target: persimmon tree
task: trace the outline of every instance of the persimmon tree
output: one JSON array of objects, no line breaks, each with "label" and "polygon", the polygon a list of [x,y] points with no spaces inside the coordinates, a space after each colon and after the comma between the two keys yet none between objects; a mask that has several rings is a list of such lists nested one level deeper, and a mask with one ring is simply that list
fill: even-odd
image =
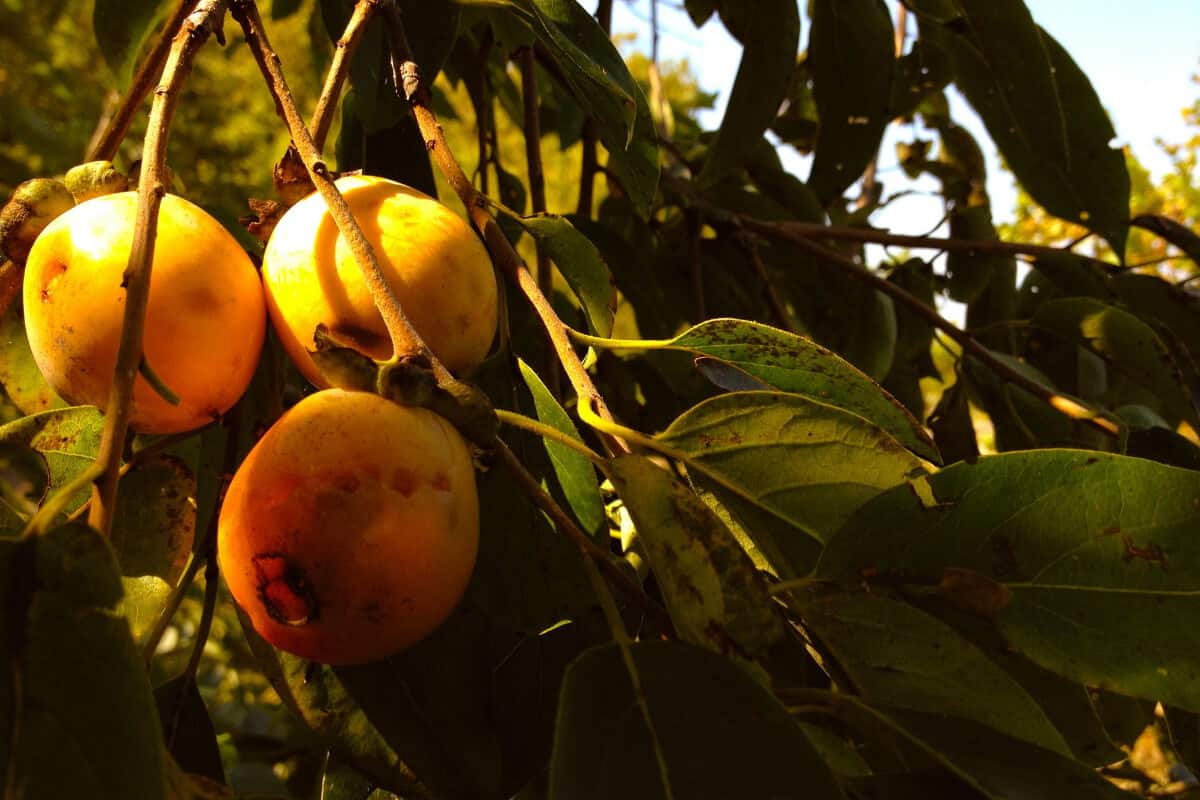
[{"label": "persimmon tree", "polygon": [[[137,187],[137,220],[121,277],[123,322],[106,407],[71,406],[53,393],[30,354],[20,293],[28,241],[57,213],[29,183],[4,208],[0,385],[17,418],[0,428],[0,764],[5,797],[650,798],[1110,797],[1188,790],[1200,752],[1200,601],[1200,298],[1172,271],[1124,262],[1131,225],[1196,260],[1200,239],[1179,220],[1130,206],[1130,176],[1095,86],[1020,0],[685,1],[696,26],[715,16],[744,47],[720,127],[705,131],[643,54],[632,71],[611,41],[611,0],[586,8],[573,0],[274,0],[269,17],[303,13],[335,43],[317,101],[301,108],[256,0],[94,1],[94,35],[120,89],[66,185],[75,203],[129,177]],[[187,192],[189,164],[168,158],[168,140],[185,117],[196,53],[219,46],[248,48],[277,117],[254,119],[263,140],[291,142],[260,168],[275,196],[248,196],[241,242],[257,262],[286,209],[316,191],[380,312],[392,356],[319,324],[309,351],[326,384],[427,408],[454,425],[474,449],[480,527],[476,567],[458,608],[421,642],[377,661],[334,666],[293,655],[262,640],[222,584],[216,549],[223,494],[264,432],[313,389],[269,333],[250,387],[234,407],[197,431],[156,436],[129,430],[135,385],[172,397],[153,364],[145,321],[164,194]],[[423,340],[335,179],[356,171],[405,183],[460,209],[489,253],[500,287],[500,325],[488,359],[468,374],[452,374]],[[876,169],[882,139],[900,125],[903,172],[939,182],[949,236],[878,229],[872,217],[897,194]],[[996,146],[1032,204],[1085,233],[1061,246],[1001,239],[991,218],[982,147]],[[251,476],[237,486],[238,519],[268,518],[287,487],[257,493]],[[948,91],[960,91],[982,118],[992,142],[978,142],[950,117]],[[137,168],[120,150],[150,96]],[[524,165],[502,159],[501,131],[522,134]],[[804,175],[784,169],[781,147],[811,157]],[[450,114],[474,135],[470,149],[446,137]],[[299,441],[253,475],[305,458]],[[548,203],[547,184],[574,188],[569,204]],[[277,623],[306,624],[315,603]],[[947,318],[945,299],[966,307],[961,322]],[[354,452],[311,457],[354,465]],[[465,89],[469,113],[448,101]],[[372,512],[346,505],[348,522]],[[578,146],[579,164],[556,157]]]}]

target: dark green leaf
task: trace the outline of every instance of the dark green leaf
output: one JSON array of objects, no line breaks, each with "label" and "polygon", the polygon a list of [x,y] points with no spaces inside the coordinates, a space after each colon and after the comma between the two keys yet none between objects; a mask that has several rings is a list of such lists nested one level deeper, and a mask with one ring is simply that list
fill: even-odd
[{"label": "dark green leaf", "polygon": [[44,458],[32,448],[17,442],[0,442],[0,532],[19,530],[23,520],[34,514],[45,495],[49,482],[49,475]]},{"label": "dark green leaf", "polygon": [[190,469],[178,458],[168,455],[159,455],[138,462],[120,481],[118,498],[114,514],[112,540],[117,544],[122,573],[129,576],[156,576],[171,584],[175,584],[183,571],[193,543],[196,517],[194,502],[196,480]]},{"label": "dark green leaf", "polygon": [[1109,146],[1116,133],[1089,79],[1055,39],[1035,25],[1021,0],[961,0],[966,22],[952,29],[923,23],[921,33],[945,48],[954,62],[957,83],[981,117],[1009,167],[1033,198],[1053,214],[1102,234],[1122,255],[1127,234],[1130,183],[1122,152]]},{"label": "dark green leaf", "polygon": [[153,30],[162,19],[171,3],[166,0],[95,0],[92,21],[98,48],[115,76],[119,87],[123,88],[128,86],[143,45]]},{"label": "dark green leaf", "polygon": [[893,24],[886,5],[880,0],[814,0],[809,50],[819,122],[813,165],[808,182],[826,206],[859,177],[878,150],[883,131],[889,119],[889,109],[895,65]]},{"label": "dark green leaf", "polygon": [[857,508],[883,490],[897,484],[920,467],[920,461],[885,432],[854,414],[792,394],[773,392],[745,392],[719,396],[703,402],[681,415],[658,439],[684,458],[692,478],[711,490],[749,532],[759,548],[781,574],[804,574],[809,570],[821,545]]},{"label": "dark green leaf", "polygon": [[[723,798],[799,798],[829,800],[844,797],[831,773],[803,733],[774,698],[729,661],[705,650],[675,642],[634,643],[632,652],[674,797],[701,800]],[[652,799],[665,796],[652,743],[616,645],[591,650],[571,665],[564,680],[550,772],[549,800],[597,800],[620,797]]]},{"label": "dark green leaf", "polygon": [[200,775],[220,783],[226,782],[214,727],[194,678],[181,674],[155,688],[154,693],[166,748],[180,768],[186,773]]},{"label": "dark green leaf", "polygon": [[792,69],[796,59],[801,25],[797,3],[793,0],[758,0],[739,9],[743,26],[740,39],[745,47],[721,125],[699,177],[700,183],[711,184],[738,165],[771,125],[787,92]]},{"label": "dark green leaf", "polygon": [[[564,495],[582,528],[596,537],[606,536],[605,515],[599,491],[595,468],[586,457],[568,447],[548,439],[543,441]],[[522,377],[532,396],[539,420],[573,439],[583,441],[571,419],[533,369],[523,361],[518,360]]]},{"label": "dark green leaf", "polygon": [[1200,236],[1193,230],[1171,218],[1160,215],[1144,214],[1131,219],[1130,224],[1152,232],[1174,245],[1187,255],[1196,264],[1200,265]]},{"label": "dark green leaf", "polygon": [[1040,707],[1013,678],[973,644],[943,622],[907,604],[880,594],[814,591],[794,592],[792,607],[849,678],[858,693],[868,702],[970,719],[1017,738],[1069,756],[1068,746]]},{"label": "dark green leaf", "polygon": [[521,224],[541,244],[579,299],[587,316],[590,328],[596,335],[606,336],[611,333],[616,307],[616,293],[611,274],[598,249],[564,217],[548,214],[541,214],[520,219]]},{"label": "dark green leaf", "polygon": [[1113,293],[1106,283],[1107,276],[1102,263],[1087,257],[1064,251],[1056,254],[1039,254],[1032,259],[1032,266],[1066,294],[1095,297],[1105,299],[1111,297]]},{"label": "dark green leaf", "polygon": [[0,653],[6,676],[0,687],[0,707],[7,710],[0,742],[5,785],[19,788],[19,796],[33,798],[83,797],[115,800],[167,798],[167,783],[160,733],[147,676],[125,620],[112,611],[122,592],[115,558],[105,539],[83,525],[61,527],[30,541],[0,543],[0,582],[6,599],[0,627]]},{"label": "dark green leaf", "polygon": [[771,648],[787,634],[761,575],[732,534],[702,500],[660,466],[643,457],[630,455],[615,459],[611,464],[613,484],[629,511],[674,624],[682,639],[736,660],[747,659],[763,665]]},{"label": "dark green leaf", "polygon": [[954,465],[926,478],[918,478],[885,493],[863,506],[829,542],[816,571],[822,577],[858,579],[865,570],[880,575],[903,574],[908,579],[940,581],[946,568],[969,569],[1005,586],[1012,598],[995,616],[1007,640],[1037,664],[1086,684],[1193,709],[1200,708],[1200,640],[1189,620],[1200,612],[1200,540],[1193,535],[1200,501],[1200,473],[1127,457],[1087,451],[1053,450],[999,455]]},{"label": "dark green leaf", "polygon": [[830,350],[817,344],[810,339],[755,322],[730,319],[716,319],[701,323],[675,337],[666,346],[718,359],[781,391],[802,395],[852,412],[877,425],[918,455],[937,462],[940,458],[929,435],[907,410],[865,374]]},{"label": "dark green leaf", "polygon": [[888,111],[890,117],[907,117],[915,111],[927,95],[943,90],[953,78],[953,66],[947,53],[934,42],[924,39],[918,39],[907,54],[897,60]]}]

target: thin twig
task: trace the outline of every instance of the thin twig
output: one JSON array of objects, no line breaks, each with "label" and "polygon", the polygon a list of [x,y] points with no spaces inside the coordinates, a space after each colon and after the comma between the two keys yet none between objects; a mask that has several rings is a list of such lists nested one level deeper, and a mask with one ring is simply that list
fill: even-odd
[{"label": "thin twig", "polygon": [[376,256],[333,179],[298,111],[295,101],[284,76],[278,55],[272,49],[255,2],[251,0],[231,0],[231,12],[245,33],[246,40],[286,121],[294,143],[315,186],[322,196],[341,235],[354,255],[389,334],[395,358],[421,354],[430,361],[439,383],[453,380],[448,370],[435,356],[410,323],[397,297],[383,274]]},{"label": "thin twig", "polygon": [[112,384],[105,411],[105,422],[96,462],[102,472],[96,483],[88,520],[90,525],[105,535],[110,533],[116,498],[121,457],[127,433],[135,383],[143,356],[144,323],[147,309],[159,209],[167,184],[165,159],[170,124],[185,80],[198,48],[214,33],[221,39],[221,25],[225,11],[225,0],[200,0],[184,21],[169,49],[161,82],[156,90],[143,147],[137,209],[132,247],[122,284],[126,289],[121,335]]},{"label": "thin twig", "polygon": [[366,30],[367,24],[377,9],[379,0],[358,0],[342,35],[336,43],[334,53],[310,125],[314,147],[319,154],[323,150],[345,79],[348,75],[353,55]]},{"label": "thin twig", "polygon": [[[413,60],[398,9],[393,2],[385,2],[383,6],[386,28],[391,46],[396,82],[411,105],[420,130],[433,159],[461,200],[476,228],[481,231],[486,245],[498,268],[521,289],[541,319],[566,374],[581,401],[590,400],[602,416],[611,418],[611,414],[570,342],[565,326],[546,297],[540,290],[535,279],[514,249],[487,208],[487,202],[479,195],[448,147],[441,127],[431,107],[429,90],[422,80],[419,68]],[[606,446],[625,452],[629,450],[623,442],[607,437],[605,441]]]},{"label": "thin twig", "polygon": [[177,33],[197,3],[196,0],[183,0],[177,4],[175,11],[160,30],[158,38],[144,60],[137,68],[132,78],[130,86],[114,112],[109,116],[102,132],[98,132],[87,149],[84,161],[103,160],[112,160],[116,153],[142,103],[158,78]]},{"label": "thin twig", "polygon": [[[582,134],[582,158],[580,178],[580,187],[577,205],[577,214],[588,218],[592,217],[594,202],[594,184],[596,175],[599,171],[597,150],[599,139],[599,129],[596,121],[590,117],[584,123]],[[602,29],[607,33],[611,33],[612,0],[598,0],[595,16]]]},{"label": "thin twig", "polygon": [[767,222],[729,212],[693,198],[693,204],[717,220],[793,244],[879,292],[885,294],[934,327],[942,331],[996,375],[1026,391],[1063,414],[1086,423],[1110,436],[1118,436],[1121,428],[1095,410],[1028,377],[1004,362],[971,335],[940,315],[933,309],[895,283],[890,282],[840,253],[818,243],[806,232],[797,232],[790,223]]},{"label": "thin twig", "polygon": [[796,333],[796,328],[762,260],[757,240],[753,235],[744,232],[737,238],[747,253],[752,266],[756,274],[763,283],[768,306],[771,310],[779,327],[791,333]]},{"label": "thin twig", "polygon": [[[860,193],[855,202],[855,208],[862,209],[877,199],[877,195],[882,191],[877,179],[879,155],[878,150],[867,166],[862,178]],[[894,34],[894,55],[897,60],[902,56],[907,30],[907,9],[902,3],[898,8]]]}]

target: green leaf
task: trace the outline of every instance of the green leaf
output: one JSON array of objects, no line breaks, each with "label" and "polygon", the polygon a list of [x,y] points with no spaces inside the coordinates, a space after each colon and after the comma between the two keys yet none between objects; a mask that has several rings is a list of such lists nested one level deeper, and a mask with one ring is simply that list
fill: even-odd
[{"label": "green leaf", "polygon": [[618,51],[593,16],[574,0],[459,0],[460,4],[502,7],[512,12],[533,31],[561,69],[563,78],[573,94],[597,123],[601,139],[609,153],[608,167],[612,170],[639,214],[645,216],[654,197],[659,177],[659,159],[653,122],[644,94],[631,75]]},{"label": "green leaf", "polygon": [[193,675],[182,674],[156,687],[154,693],[163,732],[163,739],[169,753],[184,772],[203,776],[220,783],[226,783],[214,726]]},{"label": "green leaf", "polygon": [[[0,427],[0,442],[10,442],[25,445],[41,453],[46,461],[50,479],[47,495],[54,492],[73,479],[93,462],[98,448],[104,420],[96,408],[89,406],[78,406],[49,411],[25,417]],[[69,514],[90,497],[90,486],[80,489],[64,511]]]},{"label": "green leaf", "polygon": [[759,572],[733,535],[703,501],[661,467],[643,456],[622,456],[611,462],[613,484],[629,511],[677,631],[683,640],[736,660],[749,659],[762,665],[772,647],[786,636],[784,624]]},{"label": "green leaf", "polygon": [[16,442],[0,442],[0,532],[17,531],[23,526],[23,521],[34,514],[45,495],[48,486],[49,476],[44,458],[31,448]]},{"label": "green leaf", "polygon": [[1114,291],[1107,285],[1107,276],[1103,263],[1087,257],[1064,251],[1056,254],[1037,254],[1031,261],[1032,266],[1066,294],[1096,297],[1104,299],[1111,297]]},{"label": "green leaf", "polygon": [[[863,702],[852,696],[805,691],[806,696],[824,696],[830,701],[831,711],[851,727],[889,747],[894,747],[897,739],[937,763],[980,795],[991,800],[1010,800],[1017,797],[1051,800],[1119,800],[1132,797],[1118,789],[1095,771],[1072,759],[1021,740],[1011,738],[978,723],[954,717],[892,708]],[[965,786],[954,791],[944,790],[939,796],[975,796],[964,791]]]},{"label": "green leaf", "polygon": [[911,50],[897,60],[887,115],[893,118],[910,116],[928,95],[942,91],[953,78],[953,66],[947,53],[932,41],[920,38],[912,44]]},{"label": "green leaf", "polygon": [[882,491],[896,485],[921,467],[921,462],[885,432],[857,415],[795,395],[777,392],[747,392],[722,395],[703,402],[678,417],[658,439],[684,459],[691,476],[711,491],[740,521],[769,560],[785,576],[804,574],[812,567],[821,546],[857,508]]},{"label": "green leaf", "polygon": [[1014,679],[971,642],[958,634],[953,628],[914,607],[881,594],[816,590],[794,592],[792,607],[849,678],[858,694],[871,703],[971,719],[1008,735],[1065,755],[1071,755],[1067,744],[1039,706]]},{"label": "green leaf", "polygon": [[[807,800],[830,800],[844,798],[830,771],[782,705],[731,662],[705,650],[676,642],[643,642],[631,647],[657,740],[664,756],[674,798],[803,797]],[[563,682],[553,753],[550,766],[549,800],[593,800],[622,797],[651,799],[665,796],[651,740],[616,645],[589,650],[571,665]]]},{"label": "green leaf", "polygon": [[20,303],[12,303],[0,318],[0,386],[7,397],[23,414],[32,414],[66,406],[66,402],[58,396],[41,375],[28,345]]},{"label": "green leaf", "polygon": [[116,544],[123,575],[131,576],[156,576],[174,585],[185,568],[195,534],[196,509],[193,500],[196,490],[196,480],[190,469],[179,458],[163,454],[140,461],[120,481],[113,521],[112,541]]},{"label": "green leaf", "polygon": [[863,506],[829,542],[817,568],[818,577],[859,580],[863,574],[902,575],[905,580],[941,581],[947,568],[971,570],[1001,584],[1012,597],[993,615],[1009,643],[1041,666],[1085,684],[1195,710],[1200,707],[1200,639],[1189,621],[1200,611],[1200,542],[1194,535],[1200,499],[1200,474],[1139,459],[1087,451],[1046,450],[979,458],[900,485]]},{"label": "green leaf", "polygon": [[[606,535],[605,515],[594,466],[586,457],[568,447],[545,438],[543,442],[564,495],[581,526],[595,537]],[[521,359],[517,360],[523,379],[532,396],[538,419],[577,441],[583,442],[573,422],[533,369]]]},{"label": "green leaf", "polygon": [[723,119],[698,179],[702,184],[711,185],[732,169],[736,168],[771,125],[788,90],[791,73],[796,59],[801,25],[797,3],[793,0],[759,0],[740,9],[742,26],[740,39],[745,47],[731,91]]},{"label": "green leaf", "polygon": [[162,578],[154,575],[146,575],[137,577],[122,577],[123,595],[116,608],[116,612],[127,620],[134,640],[140,645],[143,641],[143,637],[151,630],[165,605],[172,591],[172,586]]},{"label": "green leaf", "polygon": [[51,798],[82,797],[117,800],[166,798],[167,784],[160,732],[146,673],[125,620],[112,611],[122,592],[115,558],[105,539],[84,525],[69,525],[32,540],[0,543],[0,584],[6,600],[0,626],[0,660],[5,664],[5,680],[0,683],[0,707],[7,711],[0,737],[0,778],[23,797]]},{"label": "green leaf", "polygon": [[93,28],[99,50],[116,78],[118,87],[123,89],[129,85],[139,55],[148,37],[165,16],[168,8],[175,4],[164,0],[95,0],[92,20]]},{"label": "green leaf", "polygon": [[884,129],[888,122],[895,62],[893,25],[887,6],[880,0],[813,0],[809,50],[819,122],[813,165],[808,182],[826,206],[861,176],[868,163],[876,156]]},{"label": "green leaf", "polygon": [[817,344],[810,339],[755,322],[731,319],[716,319],[700,323],[672,339],[665,347],[682,350],[717,359],[739,369],[781,391],[803,395],[857,414],[883,429],[916,454],[936,462],[941,459],[928,433],[904,406],[898,402],[873,380],[829,349]]},{"label": "green leaf", "polygon": [[944,28],[935,23],[922,23],[922,34],[946,49],[954,61],[956,82],[981,117],[1006,162],[1031,196],[1051,213],[1101,234],[1123,255],[1127,233],[1130,180],[1121,151],[1108,146],[1116,133],[1090,81],[1062,46],[1053,37],[1036,26],[1022,0],[960,0],[966,15],[961,25]]},{"label": "green leaf", "polygon": [[[1186,420],[1199,430],[1200,424],[1182,370],[1167,347],[1150,326],[1127,311],[1091,298],[1072,297],[1048,302],[1040,307],[1031,321],[1036,330],[1049,331],[1052,337],[1041,346],[1048,352],[1064,342],[1076,344],[1101,357],[1108,366],[1108,391],[1104,394],[1114,406],[1129,402],[1128,391],[1136,398],[1145,395],[1144,401],[1156,404],[1171,422]],[[1087,395],[1080,386],[1080,395]]]},{"label": "green leaf", "polygon": [[607,336],[611,333],[616,309],[616,290],[608,267],[596,246],[564,217],[550,214],[539,214],[529,217],[522,217],[519,222],[535,238],[558,268],[579,299],[586,315],[591,329],[597,336]]}]

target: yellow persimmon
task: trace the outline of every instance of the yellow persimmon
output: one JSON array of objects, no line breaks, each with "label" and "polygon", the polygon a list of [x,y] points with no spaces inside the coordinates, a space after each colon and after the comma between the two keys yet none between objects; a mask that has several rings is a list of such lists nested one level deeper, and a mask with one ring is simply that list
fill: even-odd
[{"label": "yellow persimmon", "polygon": [[[435,199],[405,185],[377,177],[347,175],[336,183],[376,254],[385,277],[419,334],[448,369],[461,374],[476,368],[487,355],[497,326],[497,289],[489,254],[466,222]],[[312,194],[288,210],[273,231],[264,256],[263,277],[271,319],[293,361],[315,386],[328,386],[309,354],[317,324],[324,324],[334,336],[379,361],[394,355],[387,331],[356,260],[319,194]]]},{"label": "yellow persimmon", "polygon": [[[229,409],[245,391],[256,367],[265,332],[266,318],[261,282],[252,262],[230,233],[202,209],[178,196],[166,195],[160,209],[144,333],[144,352],[148,365],[180,399],[179,405],[170,405],[140,375],[135,385],[130,426],[144,433],[174,433],[202,427]],[[114,372],[126,297],[123,278],[132,245],[137,199],[132,191],[93,198],[61,214],[40,233],[27,260],[23,289],[26,331],[36,363],[52,387],[69,402],[106,407]]]}]

